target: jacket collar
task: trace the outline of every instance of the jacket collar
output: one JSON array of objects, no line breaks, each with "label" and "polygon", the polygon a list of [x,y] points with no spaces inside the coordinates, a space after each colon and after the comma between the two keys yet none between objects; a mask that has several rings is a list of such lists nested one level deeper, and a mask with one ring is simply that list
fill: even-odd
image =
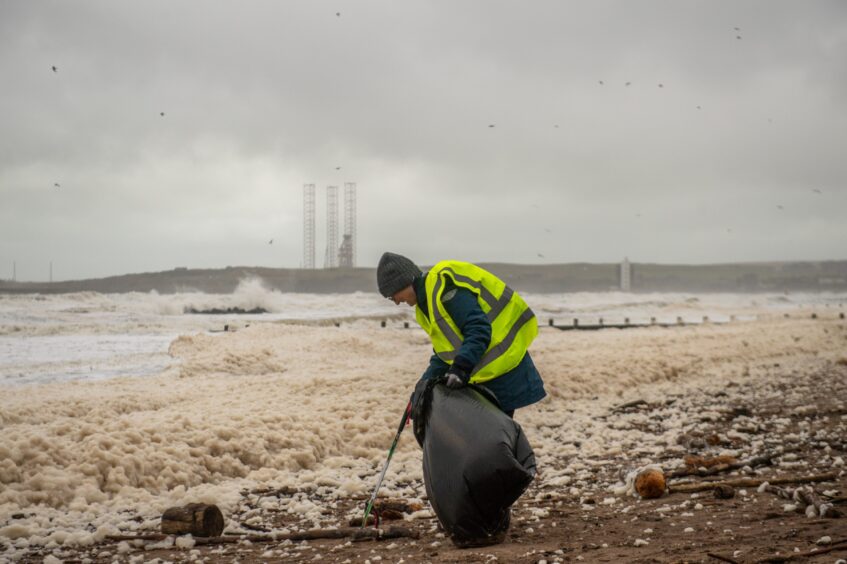
[{"label": "jacket collar", "polygon": [[428,273],[425,273],[420,276],[415,277],[413,281],[413,288],[415,292],[417,301],[417,305],[425,314],[427,311],[427,298],[425,284],[425,280]]}]

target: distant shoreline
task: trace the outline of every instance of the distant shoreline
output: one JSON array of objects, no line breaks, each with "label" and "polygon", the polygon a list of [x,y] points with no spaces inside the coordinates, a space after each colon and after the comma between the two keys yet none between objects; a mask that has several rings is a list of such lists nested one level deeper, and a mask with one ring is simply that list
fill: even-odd
[{"label": "distant shoreline", "polygon": [[[55,282],[19,282],[0,279],[0,294],[51,294],[80,292],[121,293],[134,292],[170,294],[190,291],[218,294],[232,293],[243,279],[260,278],[268,289],[283,292],[327,294],[327,293],[376,292],[375,268],[295,269],[278,269],[258,267],[228,267],[221,269],[198,269],[178,268],[168,271],[130,274],[93,279]],[[742,292],[847,291],[847,260],[697,265],[669,265],[645,263],[630,263],[630,291],[639,293],[648,292]],[[621,290],[621,267],[619,263],[581,263],[538,265],[524,265],[500,263],[479,263],[485,268],[496,274],[517,291],[544,293],[616,291]]]}]

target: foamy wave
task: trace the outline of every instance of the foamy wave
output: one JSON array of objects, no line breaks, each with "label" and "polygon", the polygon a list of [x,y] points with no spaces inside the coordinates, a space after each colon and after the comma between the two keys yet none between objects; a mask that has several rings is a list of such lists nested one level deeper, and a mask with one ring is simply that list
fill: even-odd
[{"label": "foamy wave", "polygon": [[183,302],[184,309],[203,310],[234,308],[247,311],[257,309],[272,313],[281,313],[285,298],[281,292],[268,288],[263,280],[259,277],[251,277],[240,280],[233,294],[205,294],[201,293],[181,294],[176,294],[177,300],[181,297],[187,297]]}]

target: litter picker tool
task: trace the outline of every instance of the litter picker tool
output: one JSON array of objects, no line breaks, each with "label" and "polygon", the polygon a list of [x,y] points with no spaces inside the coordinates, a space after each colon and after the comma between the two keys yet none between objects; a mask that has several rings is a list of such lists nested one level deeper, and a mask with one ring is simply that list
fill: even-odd
[{"label": "litter picker tool", "polygon": [[361,526],[363,529],[367,523],[367,519],[373,508],[379,489],[387,471],[390,462],[402,432],[411,414],[412,404],[410,400],[402,417],[399,427],[392,444],[389,450],[387,459],[384,465],[374,490],[366,506]]}]

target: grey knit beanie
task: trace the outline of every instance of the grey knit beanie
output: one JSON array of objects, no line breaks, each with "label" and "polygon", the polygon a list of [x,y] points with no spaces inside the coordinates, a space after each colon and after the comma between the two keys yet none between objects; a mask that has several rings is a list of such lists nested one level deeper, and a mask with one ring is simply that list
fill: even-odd
[{"label": "grey knit beanie", "polygon": [[421,270],[409,259],[401,255],[389,252],[385,252],[380,259],[377,270],[377,278],[378,288],[381,295],[387,298],[393,296],[397,292],[412,284],[415,277],[422,274]]}]

